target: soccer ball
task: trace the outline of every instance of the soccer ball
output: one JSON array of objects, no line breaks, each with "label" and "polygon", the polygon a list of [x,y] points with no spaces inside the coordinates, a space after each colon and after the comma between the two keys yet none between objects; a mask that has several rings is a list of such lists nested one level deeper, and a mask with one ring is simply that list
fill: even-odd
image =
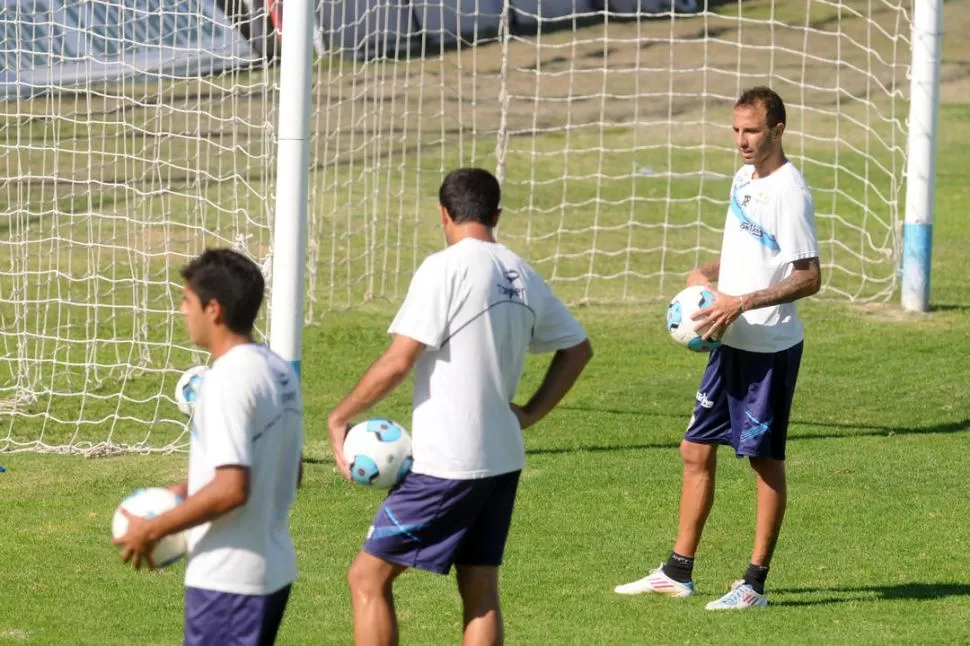
[{"label": "soccer ball", "polygon": [[680,344],[695,352],[707,352],[721,344],[717,341],[704,341],[696,329],[697,323],[692,320],[691,316],[698,311],[707,307],[714,303],[715,299],[714,293],[708,288],[696,285],[687,287],[675,296],[668,305],[666,315],[666,323],[668,331],[673,339]]},{"label": "soccer ball", "polygon": [[410,470],[412,462],[411,451],[411,438],[404,428],[392,421],[378,418],[364,421],[351,428],[344,441],[344,456],[349,463],[353,481],[359,484],[385,489],[393,486]]},{"label": "soccer ball", "polygon": [[176,385],[175,392],[175,399],[180,411],[187,416],[191,416],[194,410],[201,388],[204,375],[207,370],[207,366],[193,366],[184,372],[180,377]]},{"label": "soccer ball", "polygon": [[[128,530],[128,520],[121,512],[121,508],[133,515],[149,519],[159,515],[182,503],[182,498],[165,488],[142,488],[135,491],[121,502],[114,514],[112,522],[112,536],[116,539],[124,535]],[[151,554],[152,563],[159,568],[172,564],[184,555],[187,549],[185,533],[180,532],[165,537],[157,542]]]}]

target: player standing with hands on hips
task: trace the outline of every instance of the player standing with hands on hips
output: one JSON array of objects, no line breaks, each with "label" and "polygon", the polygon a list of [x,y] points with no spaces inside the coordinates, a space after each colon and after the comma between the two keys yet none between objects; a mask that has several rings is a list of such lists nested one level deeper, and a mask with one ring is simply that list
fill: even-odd
[{"label": "player standing with hands on hips", "polygon": [[288,514],[302,475],[301,459],[303,439],[302,404],[298,378],[290,365],[263,345],[254,343],[251,334],[264,295],[264,279],[258,266],[243,255],[228,249],[209,249],[182,269],[183,297],[180,309],[192,342],[210,352],[214,363],[206,373],[192,419],[188,480],[170,488],[186,502],[148,521],[128,514],[129,530],[114,542],[122,547],[122,558],[138,567],[148,561],[156,540],[189,529],[186,575],[184,645],[189,646],[236,644],[242,646],[266,646],[274,643],[297,572],[294,547],[289,534]]},{"label": "player standing with hands on hips", "polygon": [[[428,257],[416,271],[404,302],[390,326],[391,343],[344,400],[331,412],[328,421],[331,443],[341,474],[351,479],[342,448],[349,424],[400,384],[414,368],[412,470],[390,493],[379,509],[366,540],[348,573],[353,605],[355,642],[358,646],[398,644],[392,585],[396,578],[410,567],[446,575],[454,564],[463,608],[463,645],[468,646],[502,644],[503,627],[499,604],[498,575],[510,526],[518,481],[525,459],[522,430],[541,420],[567,393],[593,354],[582,328],[541,277],[522,259],[494,239],[493,231],[500,215],[500,187],[496,178],[483,169],[465,168],[448,173],[439,190],[439,214],[448,248]],[[527,352],[555,352],[541,386],[523,407],[513,404]]]},{"label": "player standing with hands on hips", "polygon": [[705,606],[708,610],[741,609],[766,606],[765,582],[785,512],[787,499],[785,452],[789,415],[803,347],[804,331],[793,302],[816,293],[821,284],[813,200],[804,178],[786,158],[782,146],[786,117],[783,100],[768,87],[755,87],[743,93],[735,104],[733,118],[735,142],[746,164],[734,175],[720,258],[690,272],[687,284],[708,286],[718,281],[715,304],[693,315],[706,339],[721,339],[721,345],[712,351],[696,397],[695,409],[680,448],[684,465],[679,527],[674,547],[667,561],[640,580],[616,587],[617,594],[657,593],[676,597],[692,596],[694,557],[713,502],[717,449],[720,444],[731,446],[738,457],[748,457],[757,481],[757,512],[755,538],[750,564],[728,593]]}]

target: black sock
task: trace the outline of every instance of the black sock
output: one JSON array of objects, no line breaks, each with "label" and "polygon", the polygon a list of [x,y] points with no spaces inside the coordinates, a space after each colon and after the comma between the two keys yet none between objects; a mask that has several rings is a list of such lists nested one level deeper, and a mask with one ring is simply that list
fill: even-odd
[{"label": "black sock", "polygon": [[743,578],[745,583],[749,584],[758,594],[764,594],[765,583],[769,570],[769,566],[762,566],[753,564],[749,564],[746,570]]},{"label": "black sock", "polygon": [[667,576],[676,581],[683,583],[691,581],[694,562],[694,558],[680,555],[672,551],[667,561],[663,566],[662,570]]}]

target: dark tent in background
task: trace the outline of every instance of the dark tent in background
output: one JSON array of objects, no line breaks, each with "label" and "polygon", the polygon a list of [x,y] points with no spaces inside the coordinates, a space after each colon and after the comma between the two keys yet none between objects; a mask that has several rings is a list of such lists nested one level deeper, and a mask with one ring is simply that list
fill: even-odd
[{"label": "dark tent in background", "polygon": [[[432,54],[457,45],[472,45],[493,40],[498,36],[503,0],[317,0],[318,48],[333,54],[350,56],[359,60],[387,57],[402,57],[426,52]],[[608,10],[612,19],[628,19],[637,15],[665,13],[672,10],[681,13],[692,13],[699,10],[697,0],[510,0],[510,29],[513,33],[528,34],[571,28],[575,24],[591,24],[604,19],[604,10]]]}]

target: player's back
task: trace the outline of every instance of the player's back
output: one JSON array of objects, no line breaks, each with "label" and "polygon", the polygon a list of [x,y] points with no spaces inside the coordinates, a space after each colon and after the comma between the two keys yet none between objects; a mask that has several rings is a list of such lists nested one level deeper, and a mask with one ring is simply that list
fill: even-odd
[{"label": "player's back", "polygon": [[189,484],[191,494],[210,482],[217,467],[235,465],[249,467],[249,495],[246,503],[212,522],[193,529],[190,539],[190,562],[186,577],[187,584],[242,594],[267,594],[291,582],[296,576],[295,554],[288,530],[288,512],[295,498],[303,439],[302,408],[298,378],[288,364],[263,345],[250,344],[235,347],[217,360],[206,375],[194,425]]},{"label": "player's back", "polygon": [[407,300],[389,330],[421,340],[428,348],[416,362],[413,422],[415,472],[439,477],[465,479],[496,475],[523,468],[524,448],[518,422],[509,406],[518,386],[527,350],[536,348],[536,329],[565,311],[544,281],[523,259],[501,244],[467,238],[428,258],[415,275]]}]

